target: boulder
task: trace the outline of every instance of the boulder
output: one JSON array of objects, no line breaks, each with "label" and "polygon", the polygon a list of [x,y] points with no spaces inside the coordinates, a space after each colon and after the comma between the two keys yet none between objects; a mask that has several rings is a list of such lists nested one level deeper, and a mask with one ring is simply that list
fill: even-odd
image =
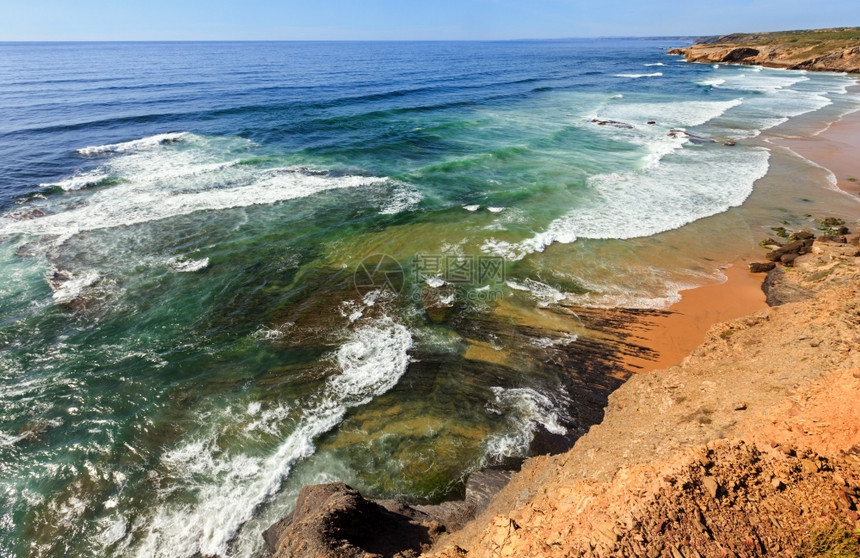
[{"label": "boulder", "polygon": [[785,253],[780,258],[780,262],[784,265],[788,266],[792,266],[799,255],[800,254],[794,253]]},{"label": "boulder", "polygon": [[753,273],[765,273],[770,271],[776,267],[776,264],[772,262],[753,262],[748,265],[749,271]]},{"label": "boulder", "polygon": [[804,230],[792,233],[789,237],[789,241],[792,242],[796,240],[805,240],[814,239],[815,235],[811,232]]},{"label": "boulder", "polygon": [[322,485],[305,486],[299,493],[294,512],[276,523],[263,533],[268,555],[277,558],[372,558],[416,556],[428,548],[445,530],[441,524],[426,514],[402,504],[391,503],[387,507],[364,498],[354,489],[342,482]]},{"label": "boulder", "polygon": [[804,240],[797,240],[777,249],[773,250],[766,255],[767,260],[773,262],[781,261],[783,255],[790,254],[802,255],[808,253],[810,250],[814,241],[813,239],[806,239]]}]

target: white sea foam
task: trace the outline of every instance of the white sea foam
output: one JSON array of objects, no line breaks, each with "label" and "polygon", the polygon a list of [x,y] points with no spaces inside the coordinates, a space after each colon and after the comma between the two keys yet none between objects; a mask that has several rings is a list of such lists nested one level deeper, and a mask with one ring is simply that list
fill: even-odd
[{"label": "white sea foam", "polygon": [[[499,387],[492,387],[493,398],[488,405],[488,411],[503,415],[508,423],[508,431],[490,436],[485,443],[485,464],[496,463],[507,457],[520,457],[526,455],[539,425],[551,433],[558,435],[567,435],[567,430],[562,424],[565,414],[559,409],[561,405],[557,404],[548,396],[531,388],[517,388],[507,389]],[[563,405],[567,399],[566,394],[560,391],[557,395]]]},{"label": "white sea foam", "polygon": [[[108,188],[81,191],[75,204],[69,205],[54,197],[30,202],[48,215],[36,218],[15,220],[12,211],[0,223],[0,234],[50,235],[58,238],[60,243],[83,231],[133,225],[204,211],[272,204],[283,201],[306,197],[330,190],[385,185],[388,181],[386,177],[341,176],[295,167],[261,169],[258,165],[241,165],[235,153],[247,151],[252,143],[242,138],[205,137],[187,133],[162,135],[98,148],[111,155],[96,169],[58,184],[71,189],[79,188],[105,177],[115,178],[117,183]],[[402,211],[418,201],[420,194],[400,185],[382,212]]]},{"label": "white sea foam", "polygon": [[[392,388],[406,371],[412,339],[408,329],[386,317],[374,324],[356,329],[334,356],[341,373],[330,377],[321,393],[300,405],[304,412],[295,427],[274,452],[265,457],[249,456],[237,450],[222,449],[218,443],[219,429],[215,428],[204,438],[184,442],[165,453],[161,460],[175,486],[171,490],[182,488],[194,502],[157,505],[142,529],[140,543],[131,553],[142,558],[202,555],[229,555],[228,544],[259,506],[272,498],[297,461],[314,453],[314,439],[338,425],[349,408],[363,405]],[[271,422],[277,422],[284,412],[275,410]]]},{"label": "white sea foam", "polygon": [[45,183],[38,185],[41,187],[59,187],[66,191],[73,191],[80,190],[98,183],[110,177],[100,169],[88,172],[82,173],[54,183]]},{"label": "white sea foam", "polygon": [[661,165],[626,173],[616,173],[597,175],[588,179],[589,195],[579,208],[552,222],[545,231],[518,243],[501,242],[494,239],[487,240],[482,247],[485,252],[500,255],[513,260],[520,259],[529,253],[538,252],[554,242],[565,243],[573,242],[577,237],[606,239],[611,238],[622,239],[648,236],[680,227],[693,221],[719,213],[741,204],[752,193],[753,184],[767,173],[769,152],[761,148],[727,150],[681,150],[670,162],[665,159]]},{"label": "white sea foam", "polygon": [[425,277],[425,281],[428,286],[432,288],[439,288],[445,285],[446,281],[440,277],[432,276],[434,277]]},{"label": "white sea foam", "polygon": [[718,86],[726,83],[726,80],[722,78],[711,78],[707,79],[697,82],[701,85],[706,86]]},{"label": "white sea foam", "polygon": [[[654,295],[640,294],[619,289],[611,292],[597,292],[571,296],[572,301],[581,306],[593,308],[625,308],[648,309],[665,309],[680,301],[682,297],[679,291],[690,287],[682,287],[660,295]],[[606,285],[599,287],[605,291]]]},{"label": "white sea foam", "polygon": [[423,195],[417,190],[401,185],[388,195],[388,200],[378,213],[385,215],[390,215],[399,213],[413,209],[423,198]]},{"label": "white sea foam", "polygon": [[553,287],[544,283],[529,278],[521,283],[513,281],[506,281],[507,286],[516,290],[527,292],[538,301],[538,306],[543,308],[559,302],[565,299],[566,295]]},{"label": "white sea foam", "polygon": [[184,272],[186,273],[199,271],[209,267],[209,258],[205,258],[194,260],[190,260],[183,257],[176,257],[174,258],[170,258],[167,263],[170,267],[179,272]]},{"label": "white sea foam", "polygon": [[788,88],[801,82],[809,81],[809,78],[799,73],[785,73],[777,75],[770,72],[765,73],[763,72],[754,75],[740,74],[731,74],[721,73],[720,75],[723,82],[714,86],[723,89],[729,89],[743,91],[762,92],[766,93]]},{"label": "white sea foam", "polygon": [[80,297],[84,290],[98,281],[102,277],[95,271],[89,270],[77,275],[68,274],[68,278],[64,280],[56,286],[52,296],[55,303],[60,304],[66,304]]},{"label": "white sea foam", "polygon": [[665,64],[661,62],[657,62],[659,63],[647,63],[643,65],[647,67],[661,66],[665,66]]},{"label": "white sea foam", "polygon": [[384,184],[388,179],[357,176],[306,175],[293,169],[272,169],[239,177],[246,184],[229,187],[219,188],[217,183],[208,182],[196,191],[176,191],[167,184],[156,186],[148,183],[132,182],[96,192],[90,197],[86,206],[31,220],[0,223],[0,234],[23,234],[68,236],[84,231],[139,224],[197,212],[261,205],[268,205],[283,201],[306,197],[329,190]]},{"label": "white sea foam", "polygon": [[661,72],[655,72],[651,73],[641,74],[631,73],[627,73],[615,74],[615,77],[630,78],[634,79],[646,77],[659,77],[664,74]]},{"label": "white sea foam", "polygon": [[[641,145],[648,150],[643,156],[642,167],[656,167],[665,156],[683,147],[689,140],[686,134],[670,133],[672,129],[683,129],[702,125],[723,115],[744,102],[741,98],[724,101],[694,101],[671,103],[621,103],[604,106],[594,118],[601,120],[611,120],[627,124],[631,127],[601,126],[597,128],[600,132],[634,144]],[[586,125],[591,125],[591,119],[587,119]],[[646,122],[656,123],[651,125]]]},{"label": "white sea foam", "polygon": [[746,99],[740,108],[725,119],[725,125],[736,127],[736,135],[757,136],[761,131],[769,129],[779,125],[794,117],[819,110],[833,103],[827,96],[827,92],[818,90],[795,90],[786,88],[772,90],[763,94],[755,95]]},{"label": "white sea foam", "polygon": [[164,133],[125,142],[95,146],[89,146],[77,150],[77,153],[84,155],[94,155],[126,152],[143,150],[155,148],[166,144],[178,142],[188,138],[190,134],[186,132],[179,132],[177,133]]},{"label": "white sea foam", "polygon": [[[633,131],[608,126],[603,126],[598,129],[617,134],[632,133],[647,133],[651,135],[665,135],[665,128],[692,127],[699,126],[721,116],[731,109],[744,103],[742,98],[737,98],[724,101],[690,101],[663,103],[659,102],[652,102],[624,103],[608,105],[599,111],[595,118],[602,120],[613,120],[627,123],[634,126]],[[660,127],[655,128],[644,124],[648,121],[656,121]]]}]

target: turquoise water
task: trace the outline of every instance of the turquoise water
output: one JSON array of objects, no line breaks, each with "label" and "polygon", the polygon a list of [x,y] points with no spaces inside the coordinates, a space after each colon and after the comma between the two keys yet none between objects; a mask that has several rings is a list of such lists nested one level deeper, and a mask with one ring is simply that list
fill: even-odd
[{"label": "turquoise water", "polygon": [[[805,213],[850,211],[854,203],[829,189],[828,174],[767,141],[860,107],[849,77],[741,67],[691,65],[664,54],[671,42],[628,40],[482,43],[1,44],[0,74],[0,556],[253,556],[261,549],[260,531],[287,512],[301,485],[341,479],[374,496],[436,501],[457,495],[468,471],[527,455],[538,433],[572,437],[586,429],[584,371],[565,364],[589,335],[569,305],[666,307],[683,287],[716,280],[720,267],[777,219],[801,222]],[[370,280],[355,282],[369,262]]]}]

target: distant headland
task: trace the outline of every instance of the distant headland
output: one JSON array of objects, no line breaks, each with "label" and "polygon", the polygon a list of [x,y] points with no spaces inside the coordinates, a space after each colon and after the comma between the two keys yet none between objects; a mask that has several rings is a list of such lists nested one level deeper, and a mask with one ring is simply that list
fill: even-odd
[{"label": "distant headland", "polygon": [[745,34],[738,33],[716,37],[702,37],[693,46],[670,49],[667,53],[684,55],[688,62],[728,63],[803,70],[860,73],[860,27],[840,28]]}]

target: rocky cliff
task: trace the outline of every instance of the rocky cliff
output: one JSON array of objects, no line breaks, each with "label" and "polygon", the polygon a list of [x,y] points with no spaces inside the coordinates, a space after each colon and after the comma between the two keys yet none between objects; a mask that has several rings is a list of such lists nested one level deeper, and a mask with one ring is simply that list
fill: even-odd
[{"label": "rocky cliff", "polygon": [[795,300],[741,319],[713,326],[704,343],[678,366],[633,377],[613,394],[602,423],[592,428],[566,455],[532,458],[478,519],[435,545],[436,558],[609,556],[688,557],[733,556],[860,556],[858,509],[860,499],[860,239],[816,239],[806,254],[795,257],[792,267],[778,267],[770,272],[769,287],[772,301]]},{"label": "rocky cliff", "polygon": [[789,69],[860,73],[860,28],[840,28],[823,30],[752,34],[736,34],[707,39],[688,47],[668,50],[669,54],[681,54],[690,62],[746,64]]},{"label": "rocky cliff", "polygon": [[[768,259],[789,264],[771,269],[767,284],[774,307],[741,319],[713,326],[704,344],[676,367],[635,376],[611,395],[604,419],[564,454],[532,458],[492,500],[470,508],[478,517],[452,533],[460,522],[447,520],[443,509],[417,509],[392,503],[368,504],[346,487],[305,489],[294,514],[267,532],[269,547],[277,557],[306,556],[407,557],[421,555],[443,558],[608,556],[689,557],[738,556],[860,556],[860,242],[860,237],[842,236],[843,229],[830,229],[827,238],[812,239],[800,232],[797,251],[789,241],[775,241]],[[346,507],[359,514],[346,522]],[[325,493],[317,504],[309,505],[316,493]],[[406,533],[394,544],[389,533]]]}]

